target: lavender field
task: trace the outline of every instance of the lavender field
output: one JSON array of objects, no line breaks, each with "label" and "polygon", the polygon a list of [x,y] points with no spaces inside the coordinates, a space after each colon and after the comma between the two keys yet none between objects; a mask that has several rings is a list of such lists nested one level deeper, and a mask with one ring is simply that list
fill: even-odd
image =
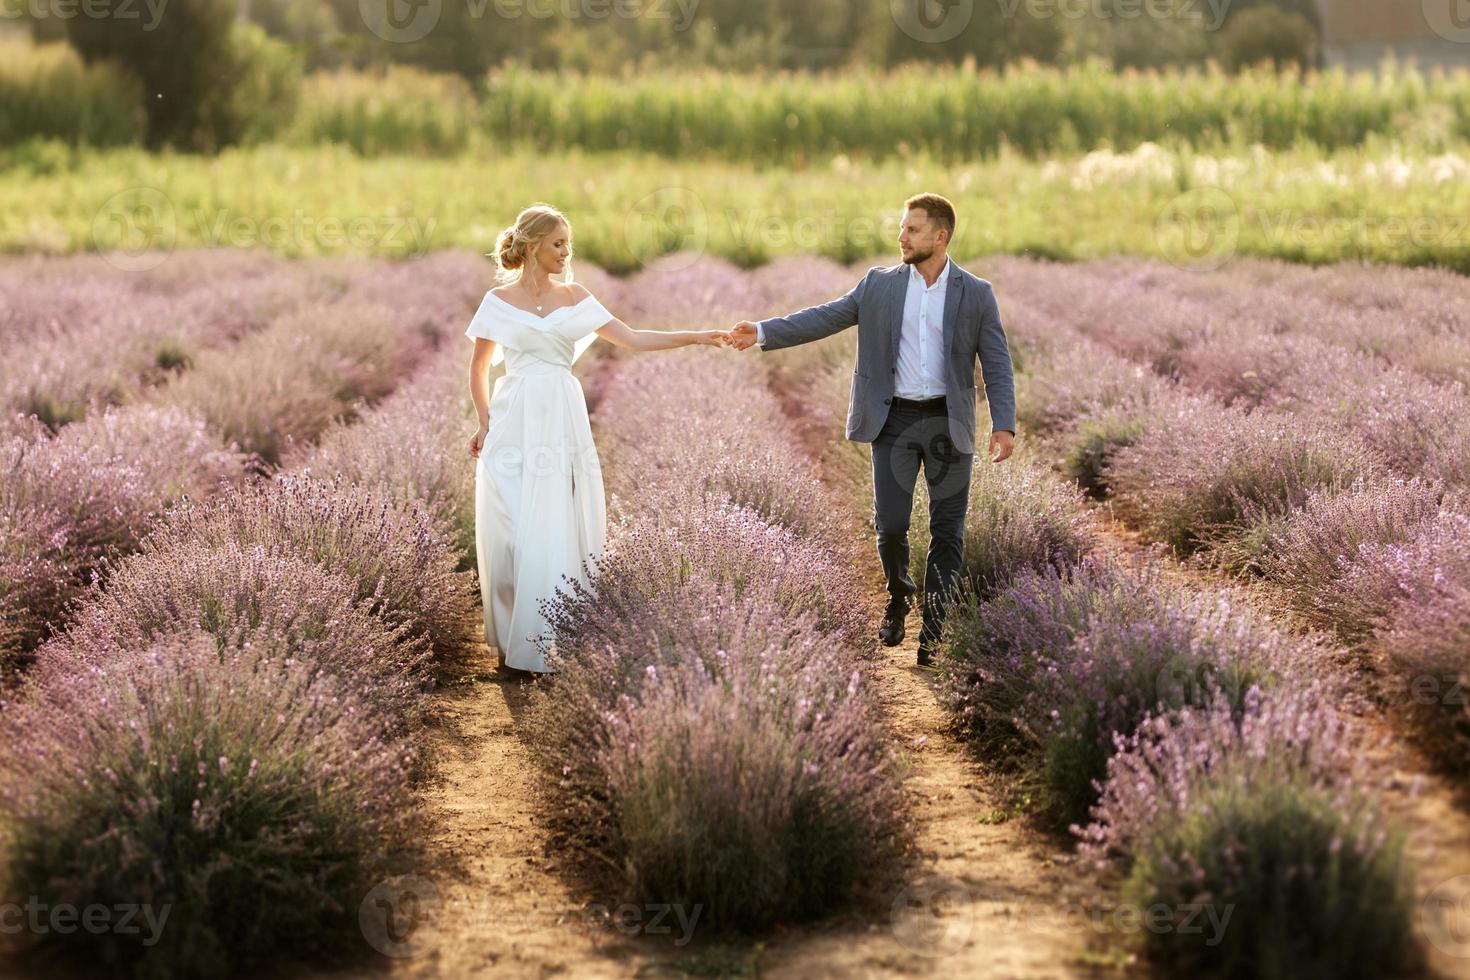
[{"label": "lavender field", "polygon": [[[133,272],[97,256],[0,258],[0,336],[17,355],[0,364],[0,701],[0,900],[43,909],[0,935],[7,973],[139,976],[580,976],[1313,977],[1470,976],[1463,917],[1470,894],[1470,707],[1470,284],[1450,272],[1238,261],[1210,274],[1123,258],[1067,266],[1003,256],[966,265],[995,284],[1017,368],[1018,453],[1000,465],[977,458],[966,526],[965,585],[933,673],[914,668],[914,641],[888,650],[875,642],[881,604],[868,448],[842,439],[855,341],[850,331],[791,351],[627,353],[600,342],[578,364],[609,490],[610,548],[590,581],[552,603],[559,673],[528,682],[498,671],[480,626],[466,326],[494,272],[477,254],[445,251],[415,260],[279,259],[247,251],[197,250]],[[613,313],[637,328],[719,327],[841,296],[869,265],[790,257],[747,271],[708,257],[673,255],[624,280],[580,264],[577,274]],[[138,929],[59,927],[62,908],[134,911]],[[922,570],[923,503],[911,529]]]}]

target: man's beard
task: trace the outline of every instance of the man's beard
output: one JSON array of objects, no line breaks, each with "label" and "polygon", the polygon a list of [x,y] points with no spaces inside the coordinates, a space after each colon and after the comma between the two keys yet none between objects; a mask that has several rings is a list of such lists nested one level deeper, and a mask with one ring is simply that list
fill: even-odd
[{"label": "man's beard", "polygon": [[921,263],[931,258],[934,253],[932,248],[927,251],[920,252],[916,249],[907,256],[903,258],[903,262],[911,265]]}]

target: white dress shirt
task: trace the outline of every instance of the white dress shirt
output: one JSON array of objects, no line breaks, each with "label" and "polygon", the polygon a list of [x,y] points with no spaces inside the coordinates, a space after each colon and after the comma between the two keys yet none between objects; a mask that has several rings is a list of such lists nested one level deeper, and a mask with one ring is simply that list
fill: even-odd
[{"label": "white dress shirt", "polygon": [[932,286],[926,285],[916,266],[911,264],[902,320],[894,395],[901,398],[921,400],[943,396],[946,392],[943,341],[943,315],[951,266],[949,259]]},{"label": "white dress shirt", "polygon": [[[948,260],[933,285],[926,285],[916,266],[911,264],[903,312],[894,392],[897,397],[918,400],[940,397],[946,393],[946,383],[943,342],[943,315],[947,293],[947,285],[952,272],[952,260]],[[757,345],[764,347],[763,326],[757,323]]]}]

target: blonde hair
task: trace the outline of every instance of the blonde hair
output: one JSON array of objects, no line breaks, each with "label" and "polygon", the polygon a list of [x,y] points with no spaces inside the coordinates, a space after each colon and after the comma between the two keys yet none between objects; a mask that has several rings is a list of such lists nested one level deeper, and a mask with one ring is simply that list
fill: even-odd
[{"label": "blonde hair", "polygon": [[537,203],[522,210],[514,223],[499,234],[493,254],[498,267],[497,282],[502,283],[520,280],[534,261],[533,254],[547,236],[553,233],[560,222],[566,224],[569,241],[569,252],[564,272],[561,278],[562,283],[572,283],[573,277],[570,248],[571,222],[561,211],[549,204]]}]

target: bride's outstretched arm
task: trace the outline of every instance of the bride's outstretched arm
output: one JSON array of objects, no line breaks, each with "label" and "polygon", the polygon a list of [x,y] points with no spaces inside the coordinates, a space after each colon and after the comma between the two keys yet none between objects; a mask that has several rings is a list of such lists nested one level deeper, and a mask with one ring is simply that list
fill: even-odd
[{"label": "bride's outstretched arm", "polygon": [[731,345],[731,336],[726,330],[661,331],[631,328],[621,320],[615,318],[596,330],[601,337],[614,345],[638,352],[658,351],[694,345],[725,347]]}]

